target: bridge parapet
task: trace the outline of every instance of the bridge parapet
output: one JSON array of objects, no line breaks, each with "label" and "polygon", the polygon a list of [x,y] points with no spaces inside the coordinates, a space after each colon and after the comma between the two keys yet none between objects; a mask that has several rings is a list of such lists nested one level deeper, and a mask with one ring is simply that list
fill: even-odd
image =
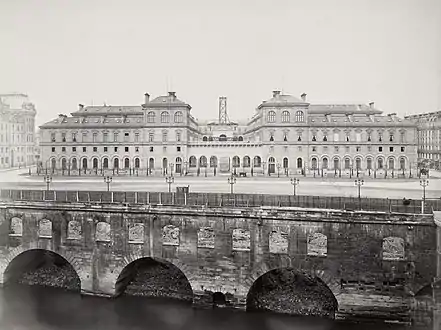
[{"label": "bridge parapet", "polygon": [[[56,191],[34,190],[0,190],[0,200],[48,201],[65,202],[117,203],[140,204],[221,207],[296,207],[330,209],[372,211],[376,212],[422,214],[421,200],[408,200],[373,198],[332,197],[320,196],[251,194],[192,193],[136,192],[128,192],[114,191],[110,192],[94,191]],[[441,200],[426,200],[425,213],[431,213],[435,210],[441,210]]]}]

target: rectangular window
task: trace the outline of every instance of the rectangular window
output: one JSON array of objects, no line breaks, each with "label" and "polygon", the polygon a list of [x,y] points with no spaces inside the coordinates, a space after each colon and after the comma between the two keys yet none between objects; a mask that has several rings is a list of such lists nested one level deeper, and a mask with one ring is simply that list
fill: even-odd
[{"label": "rectangular window", "polygon": [[129,140],[129,134],[127,131],[124,135],[124,142],[128,142]]},{"label": "rectangular window", "polygon": [[135,147],[135,152],[139,152],[139,147]]},{"label": "rectangular window", "polygon": [[114,147],[114,152],[117,152],[118,151],[118,147]]},{"label": "rectangular window", "polygon": [[56,140],[55,133],[51,133],[51,142],[56,142]]},{"label": "rectangular window", "polygon": [[181,140],[181,134],[182,133],[178,132],[176,134],[176,141],[180,142]]},{"label": "rectangular window", "polygon": [[361,147],[359,146],[356,147],[356,152],[360,152],[361,151]]},{"label": "rectangular window", "polygon": [[384,150],[382,149],[384,148],[380,147],[378,148],[379,152],[382,152]]},{"label": "rectangular window", "polygon": [[139,142],[139,133],[136,133],[135,136],[135,142]]},{"label": "rectangular window", "polygon": [[312,152],[316,152],[316,147],[312,147]]},{"label": "rectangular window", "polygon": [[150,132],[149,135],[149,142],[153,142],[154,140],[154,133]]},{"label": "rectangular window", "polygon": [[76,152],[76,147],[72,147],[72,152]]},{"label": "rectangular window", "polygon": [[394,147],[389,147],[391,153],[392,152],[394,151]]},{"label": "rectangular window", "polygon": [[177,152],[180,152],[181,151],[181,147],[179,145],[177,148]]},{"label": "rectangular window", "polygon": [[125,147],[125,152],[129,152],[129,147]]},{"label": "rectangular window", "polygon": [[52,152],[55,152],[55,147],[52,147]]},{"label": "rectangular window", "polygon": [[348,146],[345,147],[346,151],[346,152],[350,152],[350,147]]},{"label": "rectangular window", "polygon": [[370,146],[367,147],[368,152],[371,152],[372,151],[372,147]]},{"label": "rectangular window", "polygon": [[97,147],[93,147],[93,152],[97,152]]},{"label": "rectangular window", "polygon": [[154,150],[154,148],[152,147],[150,147],[150,152],[153,152]]},{"label": "rectangular window", "polygon": [[83,147],[82,149],[84,153],[85,152],[87,151],[87,147]]},{"label": "rectangular window", "polygon": [[114,133],[114,142],[118,142],[118,133]]},{"label": "rectangular window", "polygon": [[66,142],[66,133],[62,133],[62,142]]},{"label": "rectangular window", "polygon": [[162,141],[165,142],[167,142],[168,138],[168,137],[167,133],[164,132],[162,137]]},{"label": "rectangular window", "polygon": [[405,152],[405,147],[401,147],[401,152]]},{"label": "rectangular window", "polygon": [[87,140],[87,133],[82,133],[82,142],[86,142]]},{"label": "rectangular window", "polygon": [[361,142],[361,133],[356,133],[356,142]]},{"label": "rectangular window", "polygon": [[76,135],[76,133],[72,133],[72,140],[73,142],[77,142]]},{"label": "rectangular window", "polygon": [[62,147],[62,152],[66,152],[66,147]]},{"label": "rectangular window", "polygon": [[108,133],[103,133],[103,142],[108,142]]},{"label": "rectangular window", "polygon": [[108,151],[108,147],[104,147],[104,152],[107,152]]},{"label": "rectangular window", "polygon": [[335,146],[335,152],[339,152],[339,147],[337,146]]},{"label": "rectangular window", "polygon": [[97,133],[93,133],[93,141],[94,143],[97,142]]}]

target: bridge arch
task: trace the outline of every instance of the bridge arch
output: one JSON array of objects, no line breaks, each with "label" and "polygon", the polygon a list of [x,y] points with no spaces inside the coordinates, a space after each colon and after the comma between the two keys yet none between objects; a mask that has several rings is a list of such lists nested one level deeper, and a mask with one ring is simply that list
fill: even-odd
[{"label": "bridge arch", "polygon": [[82,269],[80,264],[80,260],[75,256],[75,254],[68,251],[64,252],[55,250],[50,248],[41,248],[37,246],[33,246],[29,247],[18,246],[10,251],[3,259],[0,264],[0,276],[1,284],[4,284],[8,281],[9,271],[13,271],[14,263],[19,258],[29,252],[36,251],[46,252],[50,252],[55,255],[62,258],[75,272],[76,275],[79,280],[80,284],[81,291],[83,291],[83,287],[87,280],[85,273]]},{"label": "bridge arch", "polygon": [[[340,280],[334,277],[329,271],[312,267],[305,263],[306,264],[293,265],[290,258],[285,258],[272,263],[267,263],[263,262],[257,265],[256,266],[246,280],[246,285],[245,289],[249,288],[245,294],[247,299],[247,310],[249,310],[250,298],[256,288],[256,284],[266,275],[279,271],[290,271],[296,274],[310,278],[315,280],[322,285],[324,290],[329,290],[329,300],[334,306],[334,312],[338,312],[339,300],[341,293],[341,285]],[[329,316],[333,318],[333,315]]]},{"label": "bridge arch", "polygon": [[[162,267],[163,276],[158,276],[164,279],[168,276],[168,274],[172,275],[171,282],[167,282],[171,290],[178,288],[179,293],[173,294],[164,293],[159,295],[191,301],[193,300],[193,288],[192,284],[193,278],[189,269],[188,266],[177,259],[152,257],[140,254],[132,254],[124,258],[124,263],[117,269],[115,281],[115,291],[114,296],[117,297],[124,293],[132,281],[138,281],[137,277],[139,269],[146,266],[149,267]],[[161,283],[159,282],[152,284],[160,290],[161,290]]]}]

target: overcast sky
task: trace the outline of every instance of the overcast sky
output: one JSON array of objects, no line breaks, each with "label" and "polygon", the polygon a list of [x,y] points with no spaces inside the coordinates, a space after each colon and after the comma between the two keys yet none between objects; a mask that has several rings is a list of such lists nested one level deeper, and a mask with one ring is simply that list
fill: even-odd
[{"label": "overcast sky", "polygon": [[271,97],[271,90],[278,89],[296,96],[306,92],[311,103],[367,103],[372,100],[385,113],[396,112],[402,115],[441,109],[441,0],[271,0],[265,1],[249,0],[171,0],[167,1],[131,0],[122,1],[104,0],[0,0],[0,93],[17,91],[28,94],[37,107],[37,123],[41,124],[62,113],[76,111],[78,103],[88,104],[133,105],[142,103],[144,93],[148,92],[154,97],[173,89],[181,100],[191,103],[193,115],[200,119],[217,118],[218,96],[227,96],[229,117],[235,119],[250,118],[259,102]]}]

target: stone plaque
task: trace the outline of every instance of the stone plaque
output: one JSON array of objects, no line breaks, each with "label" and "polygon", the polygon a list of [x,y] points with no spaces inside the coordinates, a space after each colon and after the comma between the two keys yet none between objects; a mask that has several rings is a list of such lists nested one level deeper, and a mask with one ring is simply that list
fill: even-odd
[{"label": "stone plaque", "polygon": [[311,256],[327,256],[327,236],[324,235],[320,233],[314,233],[308,235],[307,248],[307,254]]},{"label": "stone plaque", "polygon": [[96,230],[95,237],[96,241],[109,241],[111,240],[110,235],[110,224],[109,224],[105,222],[101,221],[96,224]]},{"label": "stone plaque", "polygon": [[23,230],[22,219],[20,218],[14,217],[11,219],[10,228],[10,235],[13,236],[22,236]]},{"label": "stone plaque", "polygon": [[77,221],[73,220],[72,220],[68,222],[68,226],[67,237],[69,239],[81,239],[82,232],[81,227],[81,223]]},{"label": "stone plaque", "polygon": [[129,242],[144,242],[144,224],[140,223],[133,223],[129,225]]},{"label": "stone plaque", "polygon": [[39,223],[39,229],[38,234],[39,232],[39,237],[47,238],[51,238],[52,236],[52,223],[50,220],[46,219],[42,219]]},{"label": "stone plaque", "polygon": [[239,229],[234,229],[233,231],[232,238],[233,250],[249,251],[250,249],[250,232],[249,230]]},{"label": "stone plaque", "polygon": [[215,236],[213,228],[207,227],[203,228],[200,228],[198,232],[198,247],[203,248],[214,248],[214,242]]},{"label": "stone plaque", "polygon": [[168,225],[163,227],[163,232],[162,239],[163,245],[173,245],[175,246],[179,245],[180,241],[180,232],[178,227],[172,225]]},{"label": "stone plaque", "polygon": [[388,237],[383,239],[383,260],[400,260],[404,259],[405,256],[404,241],[402,238],[396,237]]},{"label": "stone plaque", "polygon": [[270,253],[283,254],[287,254],[288,252],[288,234],[283,232],[275,231],[274,231],[270,233],[269,238],[269,251]]}]

